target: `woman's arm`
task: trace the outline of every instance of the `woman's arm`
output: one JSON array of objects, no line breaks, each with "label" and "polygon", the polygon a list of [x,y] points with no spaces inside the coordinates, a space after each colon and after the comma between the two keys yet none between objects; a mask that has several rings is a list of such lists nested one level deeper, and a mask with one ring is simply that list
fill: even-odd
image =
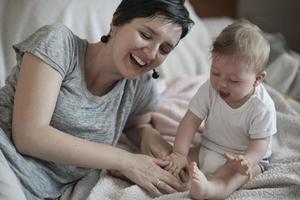
[{"label": "woman's arm", "polygon": [[158,166],[164,164],[159,160],[143,155],[133,154],[123,150],[108,145],[92,142],[79,138],[73,136],[58,130],[50,126],[50,121],[52,117],[56,102],[62,82],[62,78],[59,73],[33,55],[26,53],[23,58],[16,89],[13,114],[12,131],[13,142],[20,153],[45,160],[70,165],[101,169],[113,169],[121,171],[127,177],[131,180],[147,190],[153,196],[157,196],[161,195],[160,191],[155,186],[158,180],[169,183],[170,185],[164,185],[160,184],[160,187],[164,187],[163,190],[169,193],[177,190],[181,190],[183,186],[170,174],[169,174]]},{"label": "woman's arm", "polygon": [[[106,169],[108,168],[113,169],[117,168],[120,170],[125,164],[122,158],[128,157],[128,152],[114,148],[108,145],[95,143],[72,136],[56,129],[50,126],[50,123],[62,81],[62,78],[59,73],[33,55],[26,53],[23,58],[22,65],[17,84],[14,103],[12,131],[13,141],[18,151],[24,154],[39,158],[45,160],[67,164],[86,167]],[[98,152],[106,152],[105,154]]]}]

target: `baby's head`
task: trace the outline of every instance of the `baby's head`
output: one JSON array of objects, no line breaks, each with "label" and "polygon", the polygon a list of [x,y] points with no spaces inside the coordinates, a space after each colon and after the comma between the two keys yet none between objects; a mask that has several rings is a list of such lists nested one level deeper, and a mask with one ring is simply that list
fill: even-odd
[{"label": "baby's head", "polygon": [[219,35],[214,42],[213,45],[212,53],[225,56],[231,56],[235,59],[245,63],[245,67],[253,69],[257,72],[264,70],[267,64],[269,57],[270,50],[270,46],[268,42],[263,35],[263,33],[259,27],[253,24],[248,21],[243,19],[244,20],[238,20],[232,24],[226,27]]},{"label": "baby's head", "polygon": [[212,62],[210,79],[212,85],[219,94],[222,99],[230,105],[234,107],[237,107],[243,104],[253,93],[255,89],[264,79],[266,75],[266,71],[264,70],[267,64],[270,50],[269,44],[263,35],[262,31],[255,25],[245,20],[239,20],[225,28],[216,39],[213,44],[212,55]]}]

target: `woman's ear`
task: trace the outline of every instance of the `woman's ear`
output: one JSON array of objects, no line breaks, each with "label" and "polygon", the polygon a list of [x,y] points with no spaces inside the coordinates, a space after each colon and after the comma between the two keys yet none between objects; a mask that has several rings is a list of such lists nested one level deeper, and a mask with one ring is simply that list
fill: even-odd
[{"label": "woman's ear", "polygon": [[116,20],[116,14],[114,14],[113,17],[112,21],[110,25],[110,31],[111,35],[114,35],[116,33],[116,29],[117,29],[119,25],[117,24],[115,18]]},{"label": "woman's ear", "polygon": [[266,77],[267,73],[264,69],[263,71],[259,72],[256,76],[256,79],[254,83],[254,87],[258,86],[259,84],[263,82]]}]

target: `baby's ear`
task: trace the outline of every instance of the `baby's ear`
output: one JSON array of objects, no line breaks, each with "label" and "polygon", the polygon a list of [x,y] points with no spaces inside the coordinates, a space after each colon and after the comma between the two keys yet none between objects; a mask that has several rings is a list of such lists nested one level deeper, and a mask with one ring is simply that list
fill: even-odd
[{"label": "baby's ear", "polygon": [[264,69],[263,71],[259,72],[256,77],[256,79],[254,85],[255,87],[259,85],[259,84],[263,82],[266,77],[267,73]]}]

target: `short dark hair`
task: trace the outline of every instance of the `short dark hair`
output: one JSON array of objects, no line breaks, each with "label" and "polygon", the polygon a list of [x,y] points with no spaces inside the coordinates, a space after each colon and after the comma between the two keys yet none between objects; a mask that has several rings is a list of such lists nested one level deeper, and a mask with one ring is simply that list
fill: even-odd
[{"label": "short dark hair", "polygon": [[182,28],[181,39],[186,36],[189,31],[194,23],[190,18],[189,13],[184,4],[185,0],[122,0],[115,12],[114,15],[113,25],[119,26],[128,23],[135,18],[139,18],[154,17],[157,15],[161,15],[163,16],[172,23],[176,24]]}]

